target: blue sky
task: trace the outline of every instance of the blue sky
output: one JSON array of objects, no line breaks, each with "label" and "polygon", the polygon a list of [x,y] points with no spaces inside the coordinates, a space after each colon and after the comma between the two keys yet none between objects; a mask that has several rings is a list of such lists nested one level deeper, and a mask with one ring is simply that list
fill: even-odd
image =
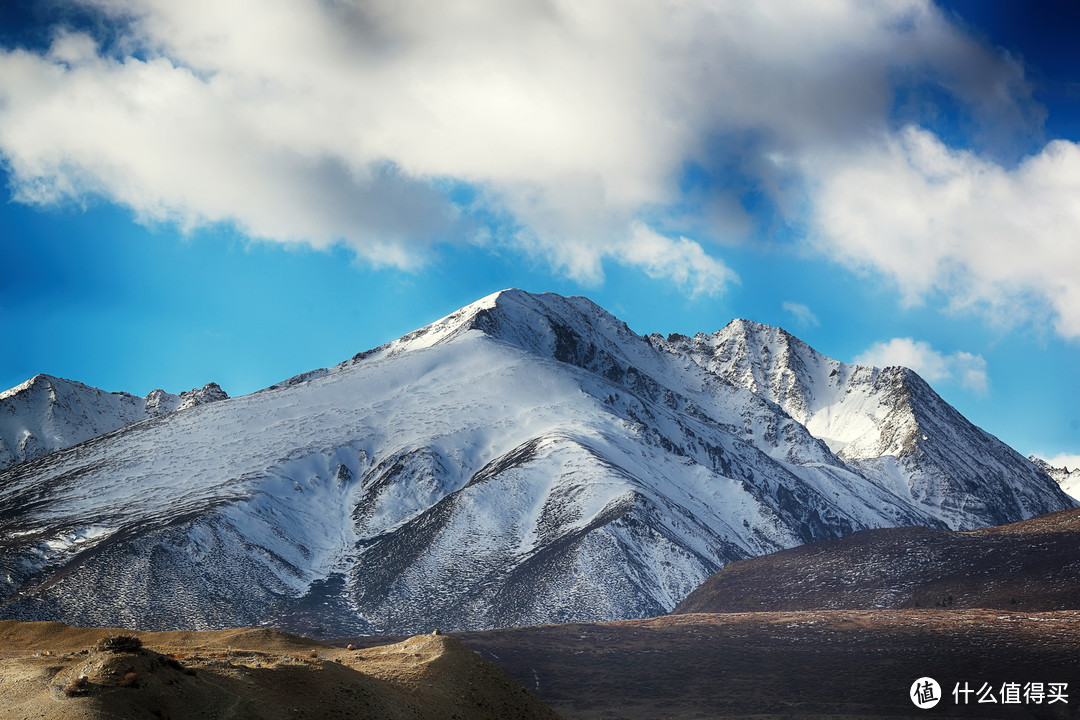
[{"label": "blue sky", "polygon": [[11,387],[41,371],[140,396],[159,386],[174,393],[215,380],[235,396],[379,345],[505,286],[588,296],[641,332],[712,332],[737,316],[782,326],[833,358],[913,366],[970,419],[1022,451],[1080,463],[1080,69],[1072,48],[1080,22],[1075,2],[798,2],[481,2],[442,8],[419,2],[84,0],[14,1],[0,7],[0,151],[6,198],[0,209],[0,387]]}]

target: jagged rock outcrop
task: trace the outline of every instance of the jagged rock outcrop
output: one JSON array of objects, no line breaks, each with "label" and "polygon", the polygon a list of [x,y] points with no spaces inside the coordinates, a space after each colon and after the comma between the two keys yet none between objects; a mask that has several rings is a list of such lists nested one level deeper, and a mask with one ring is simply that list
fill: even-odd
[{"label": "jagged rock outcrop", "polygon": [[1035,456],[1029,456],[1029,460],[1037,467],[1041,470],[1045,472],[1051,477],[1061,486],[1062,490],[1072,497],[1080,499],[1080,468],[1057,467],[1053,466],[1047,461]]}]

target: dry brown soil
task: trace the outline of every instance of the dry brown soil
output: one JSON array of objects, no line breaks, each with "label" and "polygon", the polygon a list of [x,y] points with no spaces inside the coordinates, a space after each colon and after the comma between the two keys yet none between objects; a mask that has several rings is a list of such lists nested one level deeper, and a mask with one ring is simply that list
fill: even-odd
[{"label": "dry brown soil", "polygon": [[[0,620],[0,719],[46,718],[58,720],[94,720],[112,718],[251,720],[354,718],[388,720],[426,718],[446,720],[522,718],[547,720],[559,717],[492,664],[447,635],[420,635],[392,645],[350,651],[271,630],[238,630],[214,632],[144,632],[75,628],[57,623],[24,623]],[[143,648],[135,652],[100,651],[96,645],[105,634],[134,634],[142,640]],[[79,686],[80,675],[88,678]]]}]

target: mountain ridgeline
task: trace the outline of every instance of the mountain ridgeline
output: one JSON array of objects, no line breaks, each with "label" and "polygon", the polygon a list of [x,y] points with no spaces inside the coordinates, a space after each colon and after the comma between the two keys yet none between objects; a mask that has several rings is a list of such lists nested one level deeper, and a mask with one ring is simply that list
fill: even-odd
[{"label": "mountain ridgeline", "polygon": [[729,562],[869,528],[917,525],[948,530],[1004,524],[1076,505],[1044,471],[962,417],[911,370],[846,365],[821,355],[782,330],[738,319],[713,335],[642,337],[587,299],[509,290],[486,297],[430,325],[331,368],[311,371],[256,393],[155,416],[0,471],[0,617],[156,629],[268,625],[308,634],[341,636],[647,617],[665,613]]}]

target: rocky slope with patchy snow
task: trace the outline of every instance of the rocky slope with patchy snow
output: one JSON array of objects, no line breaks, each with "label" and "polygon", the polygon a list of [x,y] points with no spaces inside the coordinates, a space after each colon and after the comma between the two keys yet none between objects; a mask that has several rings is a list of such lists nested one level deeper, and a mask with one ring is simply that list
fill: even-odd
[{"label": "rocky slope with patchy snow", "polygon": [[643,617],[665,613],[716,570],[731,561],[867,528],[907,525],[966,528],[1021,519],[1074,505],[1053,480],[997,440],[970,425],[909,370],[853,367],[834,362],[770,328],[738,321],[710,337],[642,337],[585,298],[503,291],[337,367],[309,372],[255,393],[145,420],[0,473],[0,617],[149,628],[273,625],[313,634],[341,635]]}]

